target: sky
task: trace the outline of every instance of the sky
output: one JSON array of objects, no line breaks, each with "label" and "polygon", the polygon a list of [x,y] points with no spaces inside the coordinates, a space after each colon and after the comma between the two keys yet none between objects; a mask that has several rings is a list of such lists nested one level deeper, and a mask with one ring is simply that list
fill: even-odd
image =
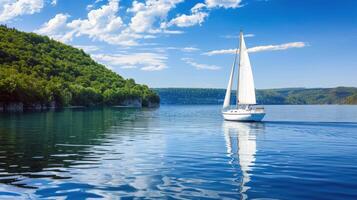
[{"label": "sky", "polygon": [[153,0],[0,0],[0,23],[27,32],[34,32],[82,49],[89,54],[93,59],[126,78],[133,78],[139,83],[146,84],[152,87],[177,87],[226,88],[234,56],[233,52],[237,47],[239,31],[243,30],[247,47],[249,48],[256,89],[271,88],[302,87],[312,88],[316,87],[357,86],[357,1],[351,0]]}]

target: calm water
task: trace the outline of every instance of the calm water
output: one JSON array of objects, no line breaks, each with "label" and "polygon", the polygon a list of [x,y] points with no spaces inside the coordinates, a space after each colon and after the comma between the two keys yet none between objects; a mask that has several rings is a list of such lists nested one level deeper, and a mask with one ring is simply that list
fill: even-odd
[{"label": "calm water", "polygon": [[267,106],[267,115],[264,123],[244,123],[224,122],[220,114],[220,106],[163,106],[155,110],[115,109],[82,110],[76,109],[53,112],[0,115],[0,199],[75,199],[96,198],[117,199],[121,197],[131,198],[186,199],[247,199],[260,198],[283,199],[357,199],[357,106]]}]

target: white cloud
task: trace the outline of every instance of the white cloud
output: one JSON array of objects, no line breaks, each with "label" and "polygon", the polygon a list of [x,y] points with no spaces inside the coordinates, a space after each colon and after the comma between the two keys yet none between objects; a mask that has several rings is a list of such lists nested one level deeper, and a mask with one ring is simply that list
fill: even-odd
[{"label": "white cloud", "polygon": [[[119,0],[108,0],[108,3],[96,9],[93,9],[94,5],[104,0],[95,0],[94,4],[87,5],[90,10],[85,19],[76,19],[68,22],[68,17],[57,15],[42,26],[37,32],[46,35],[63,42],[72,41],[73,37],[87,36],[92,39],[102,41],[112,45],[129,46],[137,46],[143,40],[156,38],[161,34],[183,34],[182,30],[169,30],[168,28],[172,26],[181,27],[187,27],[202,24],[209,14],[210,9],[222,7],[226,8],[230,7],[233,8],[238,7],[240,1],[225,0],[217,1],[207,0],[206,3],[198,3],[190,9],[191,14],[182,14],[170,20],[167,19],[168,13],[175,8],[177,4],[185,0],[159,0],[133,1],[132,6],[126,10],[125,17],[131,17],[126,24],[119,15]],[[4,1],[14,1],[12,0],[1,0]],[[54,2],[58,0],[50,0]]]},{"label": "white cloud", "polygon": [[180,51],[187,52],[193,52],[198,51],[201,49],[194,47],[185,47],[180,49],[182,50]]},{"label": "white cloud", "polygon": [[194,13],[198,12],[205,8],[206,6],[206,4],[202,3],[198,3],[193,7],[191,8],[191,12]]},{"label": "white cloud", "polygon": [[208,16],[208,14],[209,13],[201,11],[206,7],[206,5],[202,3],[198,3],[193,7],[191,9],[191,14],[189,15],[184,14],[180,15],[175,18],[171,20],[167,23],[165,22],[161,24],[161,27],[167,28],[168,27],[175,25],[179,27],[188,27],[193,26],[198,24],[201,25]]},{"label": "white cloud", "polygon": [[57,0],[52,0],[51,3],[52,6],[56,6],[57,4]]},{"label": "white cloud", "polygon": [[191,13],[190,15],[184,14],[179,15],[176,17],[172,19],[167,23],[167,22],[162,23],[161,26],[162,27],[166,28],[174,25],[180,27],[188,27],[202,24],[208,16],[208,11],[215,8],[221,8],[219,7],[228,8],[235,8],[240,7],[241,0],[206,0],[205,3],[198,3],[193,7],[191,9]]},{"label": "white cloud", "polygon": [[[127,10],[128,12],[132,12],[133,16],[128,24],[124,24],[121,18],[118,14],[119,8],[119,0],[109,0],[108,4],[104,5],[97,9],[91,10],[88,14],[86,19],[77,19],[67,23],[65,28],[69,28],[65,34],[60,28],[57,33],[41,31],[43,34],[48,33],[49,36],[63,41],[62,37],[67,36],[65,41],[70,41],[72,38],[67,37],[77,37],[85,35],[94,40],[104,41],[109,44],[125,46],[134,46],[138,45],[138,41],[142,39],[149,39],[156,38],[158,34],[179,34],[183,33],[182,31],[162,29],[154,26],[161,24],[155,22],[163,20],[171,9],[175,7],[176,4],[184,0],[148,0],[145,4],[134,1],[132,7]],[[54,19],[51,20],[42,26],[44,27]],[[95,4],[102,0],[96,0]]]},{"label": "white cloud", "polygon": [[205,19],[208,15],[208,13],[202,12],[198,12],[194,13],[190,14],[192,15],[188,15],[184,14],[177,17],[171,20],[168,25],[169,26],[175,25],[179,27],[188,27],[193,26],[198,24],[201,25],[204,21]]},{"label": "white cloud", "polygon": [[[166,53],[169,50],[174,50],[181,51],[187,53],[195,52],[200,50],[199,48],[193,47],[174,47],[171,46],[167,47],[154,47],[144,48],[140,48],[140,50],[146,51],[150,50],[148,51],[154,51],[162,53]],[[157,43],[156,45],[158,45]]]},{"label": "white cloud", "polygon": [[136,66],[128,65],[124,66],[121,66],[122,69],[131,69],[138,68]]},{"label": "white cloud", "polygon": [[128,32],[122,31],[124,26],[121,18],[116,15],[119,9],[119,0],[109,0],[108,4],[104,5],[98,9],[92,10],[89,12],[86,19],[77,19],[69,22],[67,21],[69,16],[64,14],[58,14],[53,18],[43,25],[37,32],[44,35],[47,35],[55,39],[65,42],[71,41],[74,37],[78,37],[86,34],[89,38],[106,42],[110,44],[117,44],[127,46],[137,45],[134,39],[142,37]]},{"label": "white cloud", "polygon": [[122,53],[118,54],[96,54],[92,55],[93,58],[99,62],[111,66],[111,68],[114,68],[115,66],[127,69],[130,68],[134,68],[138,67],[142,70],[149,71],[159,71],[164,69],[167,68],[166,62],[167,60],[167,56],[162,54],[154,53],[135,53],[131,54],[125,53]]},{"label": "white cloud", "polygon": [[0,22],[4,22],[12,19],[18,16],[32,14],[40,12],[44,6],[44,0],[4,0],[0,1]]},{"label": "white cloud", "polygon": [[182,0],[148,0],[144,3],[139,2],[134,0],[132,8],[131,8],[127,10],[134,13],[134,15],[131,19],[129,26],[131,30],[137,33],[150,32],[154,32],[158,31],[154,29],[154,23],[158,20],[165,20],[169,11],[174,8],[175,8],[176,4],[177,4],[184,1]]},{"label": "white cloud", "polygon": [[161,31],[163,32],[161,33],[170,34],[183,34],[184,32],[183,31],[175,30],[169,30],[165,29]]},{"label": "white cloud", "polygon": [[306,43],[302,42],[290,42],[292,43],[288,43],[277,45],[273,45],[259,46],[253,47],[248,49],[249,52],[253,52],[268,51],[285,50],[291,48],[301,48],[306,46]]},{"label": "white cloud", "polygon": [[69,31],[69,29],[67,26],[67,21],[70,16],[67,14],[60,13],[46,23],[41,26],[39,30],[35,30],[36,33],[44,35],[47,35],[54,39],[64,42],[66,42],[71,40],[73,35],[73,31]]},{"label": "white cloud", "polygon": [[194,59],[188,58],[182,58],[181,60],[190,65],[196,68],[196,69],[203,70],[219,70],[220,68],[219,66],[213,65],[209,65],[197,63],[192,60]]},{"label": "white cloud", "polygon": [[[247,51],[252,53],[255,52],[267,51],[271,51],[284,50],[292,48],[301,48],[307,46],[307,44],[303,42],[290,42],[292,43],[288,43],[277,45],[272,45],[258,46],[247,49],[249,50]],[[235,54],[236,49],[224,49],[220,50],[215,50],[204,53],[202,54],[204,55],[213,56],[211,55],[230,54]]]},{"label": "white cloud", "polygon": [[101,49],[97,46],[91,45],[74,45],[74,47],[79,48],[83,50],[88,53],[95,52]]},{"label": "white cloud", "polygon": [[240,7],[241,0],[205,0],[206,6],[209,8],[219,7],[228,8],[236,8]]},{"label": "white cloud", "polygon": [[89,37],[94,39],[98,39],[102,41],[108,41],[112,40],[113,34],[115,33],[119,34],[119,31],[122,27],[123,23],[121,18],[115,14],[119,11],[119,0],[110,0],[108,4],[104,5],[100,8],[95,10],[91,10],[88,14],[87,19],[80,19],[74,20],[67,25],[76,32],[76,36],[84,35],[88,35]]},{"label": "white cloud", "polygon": [[141,2],[135,1],[133,1],[132,6],[132,7],[127,9],[127,12],[131,12],[136,13],[142,10],[143,10],[147,9],[145,8],[145,4]]},{"label": "white cloud", "polygon": [[90,9],[94,8],[94,6],[98,3],[104,1],[102,0],[94,0],[96,1],[92,4],[87,5],[86,9],[88,10],[92,10]]}]

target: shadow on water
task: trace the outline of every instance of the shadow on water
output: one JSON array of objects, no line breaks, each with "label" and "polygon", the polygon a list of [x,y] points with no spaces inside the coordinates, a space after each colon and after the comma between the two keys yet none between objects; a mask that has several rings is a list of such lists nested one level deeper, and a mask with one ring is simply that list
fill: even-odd
[{"label": "shadow on water", "polygon": [[[122,123],[135,123],[141,113],[136,109],[117,108],[113,109],[83,109],[78,108],[59,111],[31,113],[22,113],[6,114],[0,115],[0,183],[12,185],[25,188],[36,188],[20,181],[30,178],[71,179],[69,174],[64,172],[69,168],[76,165],[96,165],[95,159],[100,155],[93,155],[90,148],[97,145],[105,145],[105,139],[109,137],[113,132],[108,130],[114,127],[120,127]],[[145,118],[140,117],[141,125]],[[126,134],[122,131],[119,131],[120,134]]]},{"label": "shadow on water", "polygon": [[256,138],[257,134],[261,132],[265,129],[265,123],[247,123],[224,121],[223,123],[223,128],[226,145],[227,151],[227,155],[232,159],[228,162],[234,167],[234,163],[237,162],[241,172],[240,187],[239,191],[241,195],[241,199],[248,199],[248,190],[251,189],[248,185],[251,180],[251,177],[253,173],[253,168],[255,164],[256,157],[255,156],[257,151]]}]

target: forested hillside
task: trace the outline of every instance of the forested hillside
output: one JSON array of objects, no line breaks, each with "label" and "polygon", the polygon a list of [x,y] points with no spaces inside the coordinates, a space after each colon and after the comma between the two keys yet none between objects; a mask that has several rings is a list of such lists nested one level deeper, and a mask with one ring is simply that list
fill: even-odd
[{"label": "forested hillside", "polygon": [[147,106],[159,103],[159,96],[145,85],[136,84],[133,79],[126,80],[117,74],[111,71],[104,66],[95,62],[91,57],[82,50],[74,48],[43,36],[32,33],[21,32],[15,29],[8,28],[5,26],[0,26],[0,104],[3,106],[13,103],[21,103],[25,108],[29,108],[37,106],[46,107],[53,105],[57,107],[62,107],[68,105],[84,106],[103,105],[116,105],[127,104],[131,101],[139,102],[143,106]]},{"label": "forested hillside", "polygon": [[[302,88],[270,89],[258,90],[256,91],[258,104],[357,104],[357,88],[347,87],[338,87],[336,88],[314,88],[310,89]],[[225,89],[211,89],[189,88],[158,88],[154,90],[160,95],[162,104],[222,104],[225,94]],[[232,97],[231,102],[234,102],[236,98],[235,92],[232,92]]]}]

